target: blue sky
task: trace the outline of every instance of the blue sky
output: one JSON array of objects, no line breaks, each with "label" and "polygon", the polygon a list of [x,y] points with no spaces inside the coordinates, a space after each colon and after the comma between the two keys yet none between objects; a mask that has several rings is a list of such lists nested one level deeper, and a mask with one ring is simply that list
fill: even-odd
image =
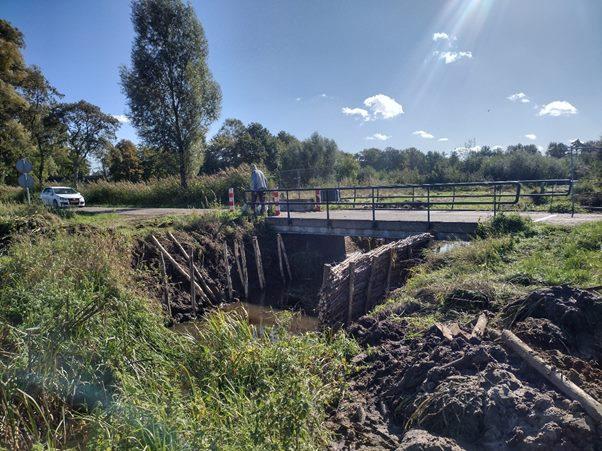
[{"label": "blue sky", "polygon": [[[342,150],[356,152],[370,146],[417,147],[424,150],[450,151],[475,138],[477,145],[505,146],[519,142],[547,146],[548,141],[568,141],[575,138],[592,139],[602,135],[602,35],[601,31],[602,0],[267,0],[192,0],[209,40],[210,66],[223,91],[222,115],[210,130],[211,136],[227,117],[237,117],[245,122],[258,121],[275,133],[283,129],[303,139],[315,131],[336,140]],[[127,0],[0,0],[0,15],[22,30],[26,37],[25,61],[40,66],[50,81],[66,95],[66,101],[86,99],[112,114],[125,114],[125,100],[119,85],[118,66],[128,64],[133,36]],[[118,136],[137,140],[134,129],[124,123]]]}]

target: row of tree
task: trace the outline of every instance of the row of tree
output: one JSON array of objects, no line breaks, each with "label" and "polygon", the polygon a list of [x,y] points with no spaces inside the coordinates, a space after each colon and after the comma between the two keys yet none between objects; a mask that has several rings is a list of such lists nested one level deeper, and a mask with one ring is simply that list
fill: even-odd
[{"label": "row of tree", "polygon": [[219,115],[221,96],[219,85],[214,81],[207,65],[208,46],[202,28],[191,5],[180,0],[133,0],[132,5],[132,18],[135,34],[131,57],[131,67],[120,68],[122,88],[128,99],[129,117],[143,141],[143,148],[139,150],[128,141],[113,145],[119,124],[116,118],[84,100],[72,103],[61,103],[62,94],[48,82],[38,67],[26,65],[21,52],[25,44],[23,34],[8,22],[0,18],[0,183],[14,183],[16,178],[14,165],[18,158],[27,157],[34,163],[35,174],[41,185],[49,176],[65,177],[69,175],[75,184],[90,170],[90,159],[94,157],[102,163],[103,172],[118,178],[125,177],[131,179],[172,174],[175,165],[183,187],[187,186],[188,178],[199,171],[205,147],[205,137],[208,127]]},{"label": "row of tree", "polygon": [[[464,154],[456,153],[422,152],[418,149],[368,148],[356,155],[341,151],[335,141],[315,133],[303,141],[284,131],[275,135],[259,123],[245,124],[237,119],[227,119],[214,137],[206,144],[208,126],[219,116],[221,93],[207,65],[208,46],[202,27],[190,5],[180,0],[133,0],[132,17],[135,33],[131,56],[131,67],[121,67],[121,84],[128,101],[130,119],[141,139],[140,145],[124,140],[114,144],[119,121],[89,102],[61,103],[62,94],[48,82],[38,67],[26,65],[21,54],[24,44],[22,32],[0,18],[0,183],[14,183],[16,179],[15,161],[22,156],[30,158],[34,164],[36,177],[42,183],[49,177],[71,178],[75,183],[90,172],[92,158],[101,163],[100,176],[113,180],[137,181],[179,174],[181,186],[186,187],[189,178],[201,172],[210,173],[245,163],[262,165],[275,176],[281,186],[296,186],[316,182],[362,183],[378,181],[396,183],[447,182],[489,179],[530,179],[567,177],[569,173],[569,148],[563,143],[551,143],[544,155],[533,145],[514,145],[505,149],[484,147]],[[576,146],[576,176],[599,179],[601,171],[602,141],[592,141]]]},{"label": "row of tree", "polygon": [[50,176],[70,176],[76,180],[89,171],[89,157],[96,155],[100,155],[110,144],[119,125],[119,121],[112,116],[102,112],[100,108],[83,100],[72,103],[61,103],[62,94],[50,84],[38,67],[25,65],[21,51],[25,45],[22,33],[5,20],[0,19],[0,183],[14,182],[16,177],[14,166],[18,158],[27,157],[33,162],[37,179],[42,182]]}]

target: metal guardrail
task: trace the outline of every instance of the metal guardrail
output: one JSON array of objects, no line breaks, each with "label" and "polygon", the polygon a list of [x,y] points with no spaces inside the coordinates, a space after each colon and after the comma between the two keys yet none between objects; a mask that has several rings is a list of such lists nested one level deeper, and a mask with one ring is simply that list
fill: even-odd
[{"label": "metal guardrail", "polygon": [[[325,206],[327,221],[330,225],[330,212],[332,208],[347,207],[346,209],[369,209],[372,213],[372,221],[376,226],[376,210],[401,210],[405,209],[426,210],[429,226],[431,221],[431,211],[446,207],[453,211],[457,206],[464,207],[491,206],[495,216],[502,206],[516,205],[522,197],[538,198],[547,197],[572,197],[574,181],[570,179],[540,179],[534,180],[475,182],[357,186],[290,188],[282,188],[263,190],[266,206],[273,205],[285,209],[289,223],[291,219],[291,206],[311,207],[315,212]],[[253,191],[247,189],[244,193],[244,203],[253,207]],[[528,188],[531,192],[525,193]]]}]

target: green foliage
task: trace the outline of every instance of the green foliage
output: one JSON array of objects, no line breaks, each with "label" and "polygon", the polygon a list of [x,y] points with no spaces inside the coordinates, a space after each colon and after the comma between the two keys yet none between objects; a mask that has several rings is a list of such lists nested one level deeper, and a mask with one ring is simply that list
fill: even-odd
[{"label": "green foliage", "polygon": [[118,120],[112,116],[101,111],[99,107],[83,100],[77,102],[62,104],[57,110],[57,116],[67,130],[68,157],[72,170],[73,181],[75,185],[79,181],[82,170],[88,161],[89,156],[102,157],[104,152],[111,140],[115,138],[115,133],[119,126]]},{"label": "green foliage", "polygon": [[0,347],[3,351],[0,361],[0,446],[12,449],[39,447],[49,448],[138,449],[315,449],[325,446],[328,439],[324,425],[326,407],[340,396],[348,355],[358,350],[341,333],[331,337],[316,333],[290,337],[281,325],[260,334],[236,314],[213,313],[201,323],[198,341],[165,328],[158,304],[145,298],[145,275],[131,270],[131,242],[118,234],[96,230],[94,235],[57,233],[52,237],[23,235],[0,261]]},{"label": "green foliage", "polygon": [[178,156],[181,186],[185,188],[190,175],[197,173],[201,164],[205,136],[208,126],[219,116],[221,97],[219,85],[215,82],[207,65],[208,46],[203,29],[191,5],[179,0],[134,0],[132,4],[132,19],[135,35],[131,56],[131,69],[121,67],[121,82],[128,101],[131,119],[145,143],[157,148],[162,148]]},{"label": "green foliage", "polygon": [[235,169],[230,168],[212,175],[205,175],[191,178],[187,188],[182,188],[179,179],[175,177],[170,177],[146,182],[134,183],[125,181],[121,182],[96,181],[81,185],[80,190],[86,199],[87,204],[125,206],[156,207],[196,207],[201,208],[218,207],[227,203],[228,199],[228,188],[233,187],[237,196],[240,196],[242,191],[248,188],[251,171],[249,166],[244,165]]},{"label": "green foliage", "polygon": [[578,286],[593,286],[602,284],[602,222],[596,221],[568,229],[540,226],[532,226],[530,233],[488,235],[486,238],[473,241],[469,245],[456,247],[443,254],[432,251],[427,252],[426,263],[416,268],[413,275],[399,295],[406,299],[415,299],[440,306],[444,309],[466,309],[453,301],[460,297],[474,303],[485,304],[492,310],[543,285],[570,284]]},{"label": "green foliage", "polygon": [[252,123],[246,126],[239,119],[226,119],[219,131],[212,139],[207,148],[203,172],[212,173],[230,167],[236,167],[242,164],[257,164],[264,165],[268,170],[273,171],[277,170],[279,165],[279,140],[275,137],[264,127],[258,123]]},{"label": "green foliage", "polygon": [[479,223],[477,233],[480,237],[493,236],[497,236],[510,234],[517,235],[529,235],[533,234],[533,228],[531,219],[519,215],[514,213],[500,213],[491,220],[485,223]]},{"label": "green foliage", "polygon": [[134,143],[125,139],[110,148],[105,160],[105,163],[108,168],[109,176],[113,181],[123,181],[138,182],[142,178],[143,172],[142,163],[137,149]]}]

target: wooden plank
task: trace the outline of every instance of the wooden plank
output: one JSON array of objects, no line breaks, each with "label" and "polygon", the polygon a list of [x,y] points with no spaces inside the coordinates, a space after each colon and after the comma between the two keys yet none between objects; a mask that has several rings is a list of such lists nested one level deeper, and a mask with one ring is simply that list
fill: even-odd
[{"label": "wooden plank", "polygon": [[169,288],[168,277],[166,269],[166,265],[163,253],[160,252],[161,261],[162,275],[163,294],[164,302],[166,306],[168,315],[171,319],[172,313],[171,306]]},{"label": "wooden plank", "polygon": [[176,270],[187,280],[192,284],[195,284],[195,288],[198,292],[202,291],[199,285],[192,279],[192,281],[187,271],[182,268],[166,249],[165,249],[154,235],[151,235],[151,239],[155,245],[164,255]]},{"label": "wooden plank", "polygon": [[276,239],[277,249],[279,268],[280,273],[283,283],[286,283],[286,278],[284,272],[283,263],[282,250],[280,246],[280,234],[277,234]]},{"label": "wooden plank", "polygon": [[486,315],[487,314],[481,313],[472,331],[472,336],[475,336],[481,338],[483,337],[487,325],[488,319]]},{"label": "wooden plank", "polygon": [[244,276],[244,289],[246,298],[248,298],[249,288],[248,265],[246,257],[246,253],[244,243],[244,241],[240,241],[239,244],[239,248],[241,259],[242,269]]},{"label": "wooden plank", "polygon": [[288,275],[290,281],[291,280],[292,282],[292,273],[289,261],[284,243],[282,236],[278,233],[277,237],[280,249],[281,249],[283,258],[284,260]]},{"label": "wooden plank", "polygon": [[[196,296],[195,283],[190,283],[190,294],[193,316],[196,316],[197,311]],[[193,261],[194,251],[191,246],[189,256],[189,276],[191,280],[194,280],[195,275],[194,270],[194,259]]]},{"label": "wooden plank", "polygon": [[365,296],[363,312],[366,314],[371,306],[372,293],[374,282],[374,277],[376,273],[375,268],[375,264],[376,258],[372,258],[370,263],[368,279],[368,285],[366,291],[366,296]]},{"label": "wooden plank", "polygon": [[224,251],[223,253],[224,261],[224,270],[226,275],[227,283],[227,290],[228,300],[231,301],[233,297],[233,286],[231,276],[231,267],[230,269],[228,254],[229,254],[228,249],[227,242],[224,241],[223,247]]},{"label": "wooden plank", "polygon": [[348,298],[347,325],[351,324],[352,320],[352,314],[354,297],[355,287],[355,262],[351,262],[348,268],[349,275],[348,278]]},{"label": "wooden plank", "polygon": [[503,343],[515,352],[547,380],[557,388],[570,399],[578,401],[582,407],[598,424],[602,424],[602,404],[596,400],[568,379],[564,375],[548,364],[540,357],[525,343],[509,330],[503,330],[502,335],[502,339]]},{"label": "wooden plank", "polygon": [[266,284],[265,280],[265,276],[262,263],[261,254],[259,246],[257,237],[253,235],[252,239],[252,243],[254,250],[256,264],[258,275],[259,284],[261,290],[264,290]]},{"label": "wooden plank", "polygon": [[[218,297],[207,284],[204,278],[198,269],[193,263],[194,274],[199,282],[203,289],[203,295],[211,299],[212,303],[218,303]],[[183,257],[188,261],[190,257],[184,248],[181,244],[171,232],[168,232],[168,235],[171,239],[176,245]]]},{"label": "wooden plank", "polygon": [[243,287],[243,291],[245,298],[248,298],[248,294],[246,285],[245,280],[243,268],[241,261],[241,256],[238,241],[235,240],[233,245],[235,261],[241,285]]}]

